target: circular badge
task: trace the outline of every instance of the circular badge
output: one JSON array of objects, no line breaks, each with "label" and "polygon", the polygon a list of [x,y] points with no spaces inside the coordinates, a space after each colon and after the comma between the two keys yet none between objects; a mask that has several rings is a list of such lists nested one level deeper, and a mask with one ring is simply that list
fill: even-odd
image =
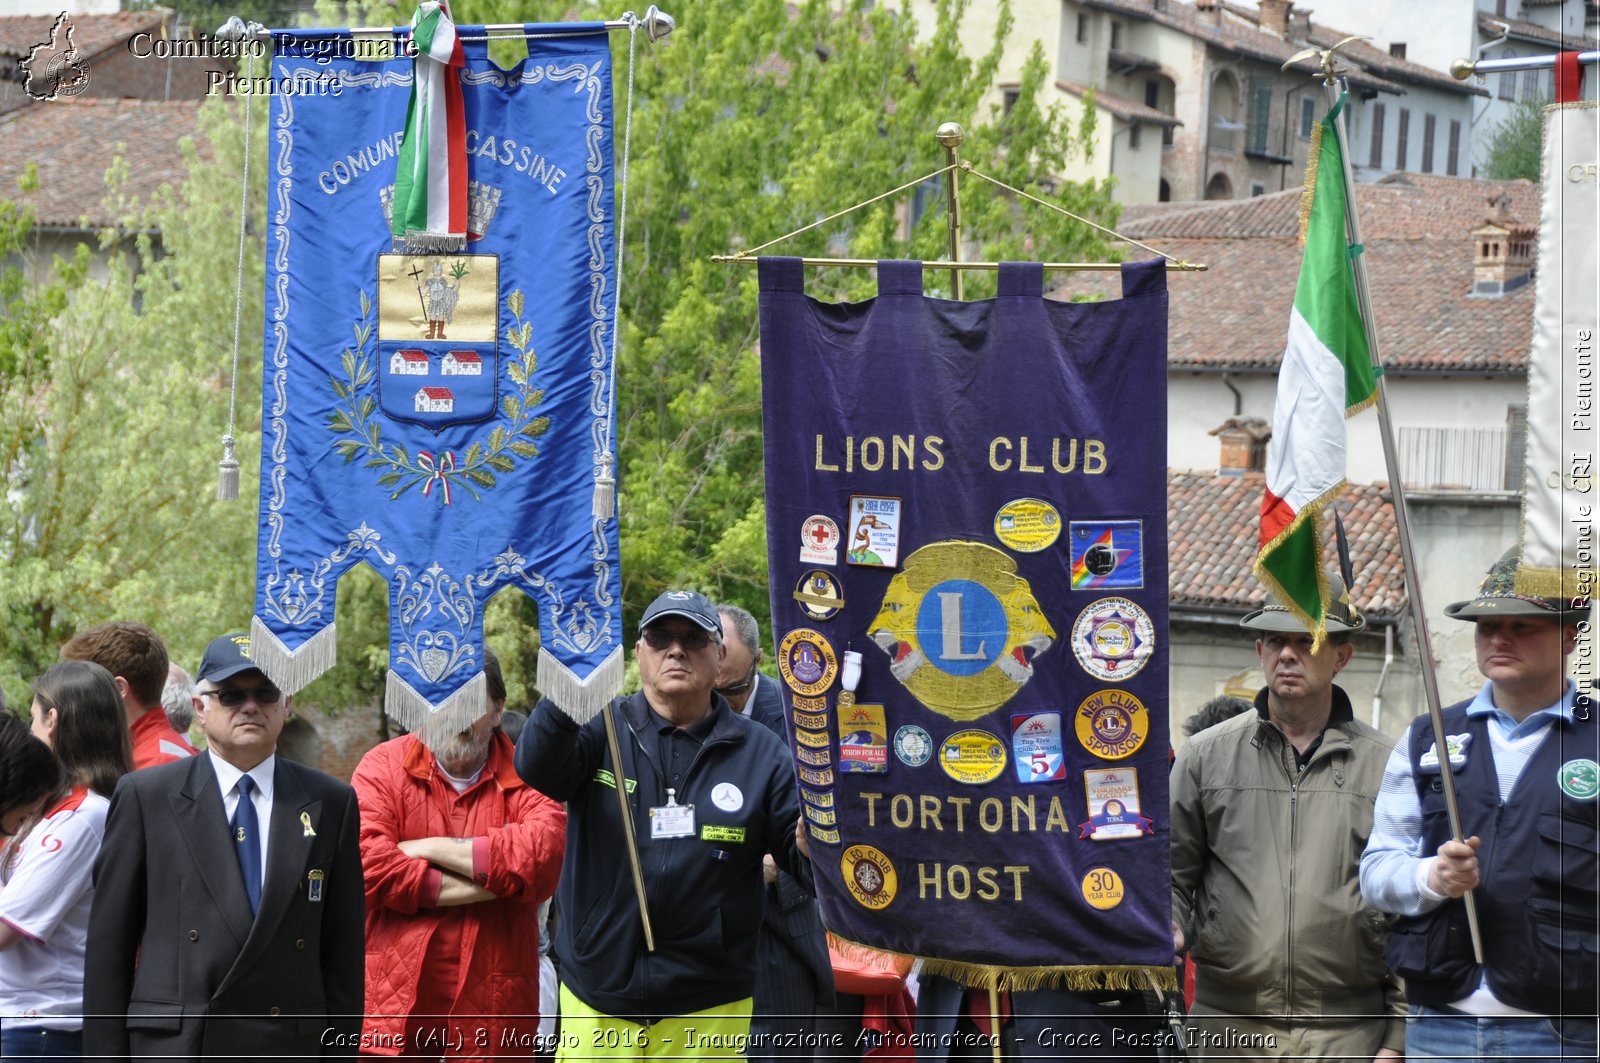
[{"label": "circular badge", "polygon": [[1105,689],[1092,694],[1081,703],[1075,714],[1075,732],[1083,747],[1096,756],[1110,760],[1124,759],[1137,751],[1144,743],[1149,733],[1149,720],[1145,706],[1135,697],[1118,689]]},{"label": "circular badge", "polygon": [[841,872],[845,886],[858,903],[871,910],[880,910],[888,906],[896,897],[898,886],[898,876],[892,864],[884,854],[875,848],[865,845],[852,845],[845,850],[841,858]]},{"label": "circular badge", "polygon": [[898,759],[910,767],[919,767],[927,763],[933,753],[933,743],[927,731],[916,725],[904,725],[897,729],[894,738],[894,750]]},{"label": "circular badge", "polygon": [[1098,910],[1108,910],[1119,906],[1125,895],[1124,885],[1119,875],[1112,869],[1105,867],[1097,867],[1089,871],[1082,880],[1081,891],[1084,898],[1089,905]]},{"label": "circular badge", "polygon": [[711,801],[717,808],[730,813],[739,811],[745,802],[741,791],[735,784],[724,782],[716,785],[711,792]]},{"label": "circular badge", "polygon": [[1563,793],[1576,801],[1594,801],[1600,791],[1600,765],[1589,759],[1573,759],[1562,764],[1558,772],[1558,784]]},{"label": "circular badge", "polygon": [[786,684],[797,694],[811,696],[822,694],[833,684],[838,672],[837,660],[833,648],[820,633],[810,629],[800,628],[789,632],[778,647],[778,665],[780,673]]},{"label": "circular badge", "polygon": [[959,782],[976,785],[991,782],[1006,770],[1007,757],[1005,746],[998,737],[986,731],[974,729],[955,732],[945,739],[939,750],[940,765],[948,776]]},{"label": "circular badge", "polygon": [[820,569],[813,569],[801,576],[792,595],[807,618],[813,621],[825,621],[832,618],[845,604],[838,581],[831,573]]},{"label": "circular badge", "polygon": [[836,549],[840,539],[839,525],[832,518],[819,514],[808,517],[802,524],[801,541],[801,562],[832,564],[837,563]]},{"label": "circular badge", "polygon": [[1086,672],[1103,681],[1121,681],[1137,674],[1150,660],[1154,647],[1153,625],[1148,614],[1133,601],[1120,597],[1109,597],[1094,602],[1080,613],[1074,625],[1071,641],[1075,656]]},{"label": "circular badge", "polygon": [[1017,551],[1029,553],[1042,551],[1055,543],[1059,537],[1062,524],[1059,511],[1048,502],[1033,498],[1019,498],[1008,503],[997,511],[994,522],[995,534],[1003,544]]}]

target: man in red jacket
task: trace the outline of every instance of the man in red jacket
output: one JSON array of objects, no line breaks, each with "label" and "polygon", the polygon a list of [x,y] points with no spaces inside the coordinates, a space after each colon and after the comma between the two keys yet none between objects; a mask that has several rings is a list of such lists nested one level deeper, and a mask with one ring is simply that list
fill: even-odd
[{"label": "man in red jacket", "polygon": [[566,815],[561,805],[532,789],[518,777],[513,765],[513,745],[498,729],[506,694],[498,661],[486,651],[485,672],[490,710],[470,727],[429,749],[412,734],[376,746],[362,759],[352,779],[362,812],[360,837],[367,895],[366,946],[367,992],[361,1047],[363,1055],[412,1055],[432,1059],[480,1059],[532,1055],[538,1030],[538,905],[554,892],[564,852]]}]

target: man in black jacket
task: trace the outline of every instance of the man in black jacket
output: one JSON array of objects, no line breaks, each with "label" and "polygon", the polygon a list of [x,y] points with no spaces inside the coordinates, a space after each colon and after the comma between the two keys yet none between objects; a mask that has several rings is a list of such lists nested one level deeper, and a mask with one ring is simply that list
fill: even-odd
[{"label": "man in black jacket", "polygon": [[[783,1058],[812,1058],[816,1053],[815,1034],[819,1010],[825,1015],[835,1002],[833,972],[816,897],[802,882],[778,868],[770,855],[764,864],[765,908],[758,944],[750,1062],[764,1063]],[[731,709],[765,726],[787,742],[782,700],[776,681],[758,671],[762,656],[758,623],[750,612],[732,604],[718,605],[726,656],[714,689],[727,700]]]},{"label": "man in black jacket", "polygon": [[209,752],[123,776],[111,801],[104,840],[94,868],[95,896],[88,929],[85,986],[85,1056],[94,1058],[227,1059],[354,1055],[358,1046],[364,995],[364,896],[356,796],[349,785],[275,755],[289,700],[248,658],[248,635],[221,636],[208,646],[197,674],[196,711],[208,740]]},{"label": "man in black jacket", "polygon": [[[580,724],[548,699],[540,702],[519,741],[515,765],[528,784],[569,806],[567,854],[557,895],[562,915],[556,945],[562,968],[560,1060],[742,1057],[748,1044],[757,937],[762,915],[762,857],[769,852],[788,871],[808,881],[809,871],[797,832],[800,805],[784,744],[766,728],[732,712],[712,687],[725,656],[717,610],[702,594],[668,590],[646,609],[635,649],[643,690],[612,703],[622,764],[611,762],[602,715]],[[619,773],[635,831],[654,938],[653,952],[646,946],[629,869],[617,792]]]}]

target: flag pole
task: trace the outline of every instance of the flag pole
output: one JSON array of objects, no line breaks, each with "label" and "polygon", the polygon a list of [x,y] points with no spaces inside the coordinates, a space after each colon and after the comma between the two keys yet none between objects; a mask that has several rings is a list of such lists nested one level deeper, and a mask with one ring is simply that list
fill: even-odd
[{"label": "flag pole", "polygon": [[[1453,840],[1464,842],[1453,772],[1449,768],[1449,755],[1434,662],[1404,490],[1391,421],[1377,335],[1370,297],[1356,198],[1356,188],[1348,150],[1348,108],[1332,122],[1339,143],[1347,206],[1347,234],[1353,253],[1350,258],[1360,313],[1372,363],[1376,372],[1376,406],[1385,461],[1400,544],[1407,594],[1419,649],[1419,663],[1435,744],[1440,756],[1442,788]],[[1335,104],[1347,87],[1334,62],[1334,48],[1322,52],[1322,79],[1330,107]],[[1462,896],[1476,964],[1485,963],[1473,893],[1469,892]]]}]

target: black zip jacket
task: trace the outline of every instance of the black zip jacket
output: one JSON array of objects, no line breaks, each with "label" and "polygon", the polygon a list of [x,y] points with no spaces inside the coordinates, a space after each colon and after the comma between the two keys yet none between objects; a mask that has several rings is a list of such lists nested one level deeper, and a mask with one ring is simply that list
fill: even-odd
[{"label": "black zip jacket", "polygon": [[809,885],[811,870],[794,843],[799,804],[791,763],[782,741],[764,727],[732,712],[715,693],[708,730],[673,800],[694,807],[694,836],[652,839],[650,809],[667,803],[659,766],[660,726],[642,692],[612,701],[624,774],[647,894],[655,951],[646,951],[625,844],[602,715],[580,726],[547,699],[539,703],[518,743],[515,763],[520,776],[541,793],[568,803],[567,848],[557,896],[561,915],[555,944],[565,985],[583,1002],[605,1014],[646,1024],[751,997],[763,902],[762,857],[770,851],[781,866]]}]

